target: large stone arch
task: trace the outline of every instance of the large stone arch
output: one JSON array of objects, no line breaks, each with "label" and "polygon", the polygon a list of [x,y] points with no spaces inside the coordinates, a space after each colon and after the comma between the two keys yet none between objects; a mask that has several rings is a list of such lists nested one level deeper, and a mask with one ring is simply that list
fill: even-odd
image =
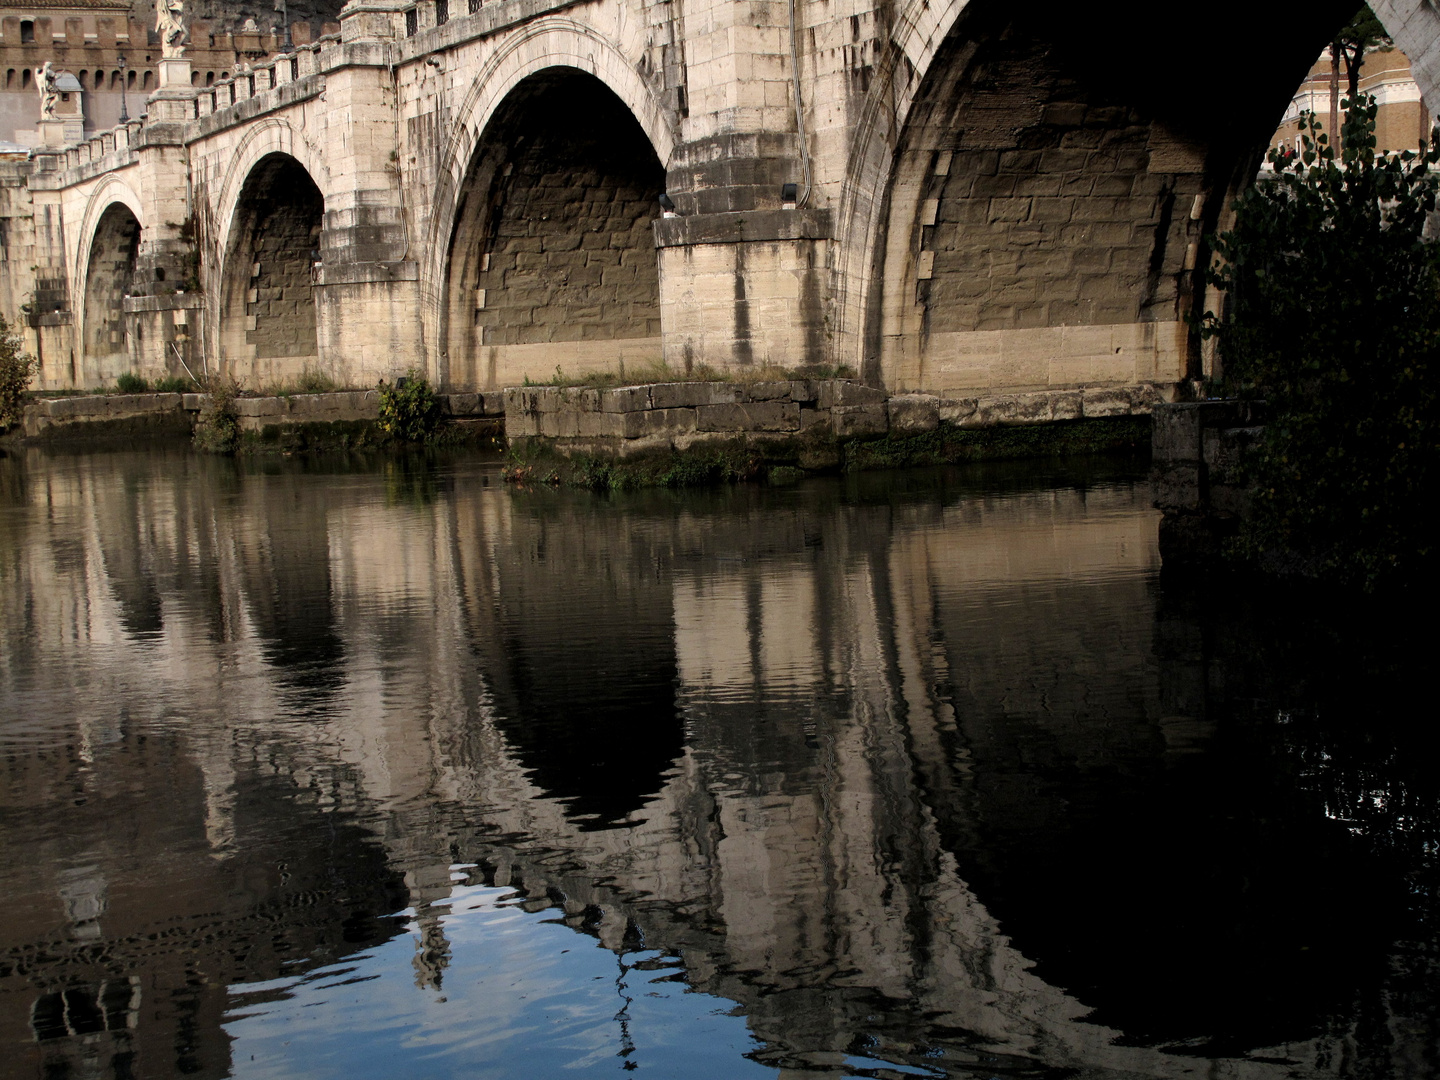
[{"label": "large stone arch", "polygon": [[[103,370],[93,369],[88,360],[90,353],[89,345],[97,329],[90,325],[96,283],[91,278],[97,236],[107,218],[118,207],[128,211],[136,225],[135,247],[138,253],[138,244],[146,226],[143,206],[137,194],[124,180],[111,173],[101,179],[87,199],[77,236],[77,255],[71,264],[74,268],[71,295],[80,299],[77,323],[77,338],[83,366],[80,375],[82,381],[107,381],[118,373],[119,369],[112,371],[113,362]],[[113,291],[114,280],[105,283],[106,291]],[[123,341],[122,348],[106,354],[112,356],[123,351]],[[132,254],[130,270],[134,269],[134,259]]]},{"label": "large stone arch", "polygon": [[276,149],[258,158],[236,191],[224,234],[218,286],[214,293],[217,354],[222,371],[252,386],[285,382],[320,367],[313,269],[317,260],[325,208],[324,194],[300,160]]},{"label": "large stone arch", "polygon": [[428,321],[427,338],[439,342],[439,381],[450,382],[450,361],[447,334],[454,289],[451,273],[451,253],[468,186],[473,182],[477,159],[486,149],[483,141],[497,113],[522,83],[548,71],[576,71],[593,77],[623,105],[648,141],[663,170],[671,158],[678,138],[660,101],[617,44],[588,26],[561,15],[538,19],[511,37],[482,67],[459,106],[441,151],[435,198],[429,218],[422,276],[423,307]]},{"label": "large stone arch", "polygon": [[[923,317],[907,309],[903,291],[915,289],[922,253],[917,242],[907,254],[894,233],[897,226],[919,233],[918,222],[934,195],[936,148],[910,137],[935,83],[947,77],[940,67],[964,67],[973,61],[976,43],[965,36],[977,12],[991,7],[988,0],[951,0],[941,5],[911,0],[895,14],[888,41],[852,131],[837,217],[837,254],[832,290],[835,359],[863,369],[869,378],[889,384],[910,367],[897,386],[926,386],[915,381],[915,356],[895,354],[896,345],[914,337]],[[1213,229],[1237,187],[1252,173],[1251,155],[1229,146],[1219,155],[1193,133],[1166,131],[1157,132],[1158,159],[1191,158],[1181,166],[1200,178],[1198,195],[1203,195],[1197,233]],[[1440,101],[1440,15],[1417,0],[1376,0],[1375,9],[1413,63],[1427,101],[1433,109]],[[1314,24],[1280,36],[1282,56],[1267,51],[1263,61],[1249,54],[1251,65],[1282,72],[1294,66],[1297,80],[1329,34],[1328,18],[1333,14],[1337,25],[1351,12],[1347,2],[1333,0],[1334,11],[1308,13]],[[1188,354],[1183,366],[1194,375],[1193,343],[1169,345]],[[1251,103],[1263,114],[1273,104],[1261,93]],[[1044,25],[1044,12],[1033,12],[1026,25]],[[1182,243],[1179,258],[1204,258],[1198,250],[1188,256]],[[1230,118],[1216,111],[1216,125],[1223,128]],[[1165,266],[1165,273],[1178,273],[1183,267]],[[1223,25],[1227,20],[1217,17],[1206,22]]]}]

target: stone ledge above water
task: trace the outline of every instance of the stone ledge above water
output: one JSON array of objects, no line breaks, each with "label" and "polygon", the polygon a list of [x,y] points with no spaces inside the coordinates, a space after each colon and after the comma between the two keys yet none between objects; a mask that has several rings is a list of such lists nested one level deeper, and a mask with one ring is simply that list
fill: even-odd
[{"label": "stone ledge above water", "polygon": [[886,395],[883,391],[850,380],[797,380],[763,382],[687,382],[646,384],[605,389],[554,386],[509,388],[505,392],[506,435],[514,446],[531,440],[550,445],[563,454],[582,453],[618,457],[664,449],[684,451],[699,445],[743,438],[769,442],[788,436],[836,440],[922,434],[946,423],[962,429],[1046,424],[1074,420],[1147,415],[1164,397],[1150,384],[960,398],[920,394]]}]

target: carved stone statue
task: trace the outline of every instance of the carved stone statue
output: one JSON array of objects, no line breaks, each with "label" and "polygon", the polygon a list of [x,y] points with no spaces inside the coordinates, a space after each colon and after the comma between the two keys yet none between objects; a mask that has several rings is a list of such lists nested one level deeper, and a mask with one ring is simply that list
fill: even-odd
[{"label": "carved stone statue", "polygon": [[43,67],[36,69],[36,83],[41,101],[40,107],[42,120],[53,120],[57,119],[55,112],[60,96],[56,83],[56,74],[52,61],[46,61]]},{"label": "carved stone statue", "polygon": [[156,30],[161,43],[162,56],[167,59],[180,58],[183,54],[183,48],[187,38],[187,31],[183,21],[184,9],[184,0],[157,0],[157,13]]}]

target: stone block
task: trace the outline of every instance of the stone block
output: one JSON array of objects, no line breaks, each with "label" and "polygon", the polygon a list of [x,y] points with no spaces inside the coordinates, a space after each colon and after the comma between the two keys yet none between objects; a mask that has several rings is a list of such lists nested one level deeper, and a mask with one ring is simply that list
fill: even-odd
[{"label": "stone block", "polygon": [[600,409],[606,412],[631,412],[651,409],[650,388],[642,385],[609,389],[600,391]]},{"label": "stone block", "polygon": [[740,432],[765,431],[799,431],[799,404],[788,401],[770,401],[750,403],[719,404],[700,407],[697,412],[697,425],[700,430],[709,431]]},{"label": "stone block", "polygon": [[1052,417],[1051,403],[1047,394],[1022,394],[979,399],[973,425],[984,427],[1034,424],[1048,422]]},{"label": "stone block", "polygon": [[240,398],[235,401],[236,415],[240,417],[255,417],[281,415],[284,411],[284,402],[278,398]]},{"label": "stone block", "polygon": [[743,400],[754,402],[760,402],[782,400],[792,400],[792,384],[787,380],[781,381],[764,381],[741,384],[740,389],[743,394]]},{"label": "stone block", "polygon": [[497,417],[506,415],[506,400],[504,391],[491,391],[480,395],[482,402],[481,415],[488,417]]},{"label": "stone block", "polygon": [[710,405],[735,403],[740,400],[738,384],[717,382],[678,382],[653,384],[650,388],[651,406],[656,409],[689,408]]},{"label": "stone block", "polygon": [[576,434],[580,437],[624,438],[626,434],[626,423],[631,417],[650,415],[646,413],[638,413],[628,414],[599,412],[580,412],[576,417]]},{"label": "stone block", "polygon": [[941,421],[959,424],[975,415],[978,407],[978,400],[974,398],[964,399],[941,399],[938,406],[938,416]]},{"label": "stone block", "polygon": [[1152,474],[1154,483],[1154,505],[1163,510],[1197,510],[1202,506],[1201,467],[1199,463],[1171,461],[1157,464]]},{"label": "stone block", "polygon": [[[656,435],[668,435],[690,433],[697,430],[699,409],[693,408],[671,408],[634,412],[616,415],[623,428],[623,437],[633,439]],[[723,408],[731,406],[713,406]]]},{"label": "stone block", "polygon": [[883,402],[872,404],[850,405],[839,405],[832,408],[831,413],[835,434],[839,437],[878,436],[886,434],[889,429],[887,405]]},{"label": "stone block", "polygon": [[446,399],[446,413],[453,416],[469,416],[478,414],[481,410],[481,396],[477,393],[449,394]]},{"label": "stone block", "polygon": [[1201,426],[1201,413],[1199,404],[1181,404],[1161,407],[1154,410],[1152,424],[1152,457],[1156,463],[1195,463],[1197,467],[1202,457]]},{"label": "stone block", "polygon": [[800,412],[800,430],[807,431],[814,429],[818,431],[825,430],[834,430],[831,410],[823,410],[802,405]]},{"label": "stone block", "polygon": [[888,403],[890,429],[898,434],[910,434],[934,430],[940,422],[940,400],[937,396],[918,394],[908,394],[891,397]]},{"label": "stone block", "polygon": [[1130,415],[1132,411],[1132,398],[1129,388],[1108,388],[1106,389],[1086,389],[1081,391],[1082,401],[1082,415],[1088,418],[1110,417]]},{"label": "stone block", "polygon": [[1060,391],[1047,394],[1050,412],[1049,419],[1056,421],[1080,419],[1083,415],[1082,404],[1082,395],[1080,391]]},{"label": "stone block", "polygon": [[826,409],[841,406],[852,406],[882,404],[887,400],[884,391],[847,380],[825,380],[818,384],[816,400],[819,408]]},{"label": "stone block", "polygon": [[187,393],[182,395],[182,408],[186,411],[197,412],[203,409],[209,401],[209,394],[195,393]]}]

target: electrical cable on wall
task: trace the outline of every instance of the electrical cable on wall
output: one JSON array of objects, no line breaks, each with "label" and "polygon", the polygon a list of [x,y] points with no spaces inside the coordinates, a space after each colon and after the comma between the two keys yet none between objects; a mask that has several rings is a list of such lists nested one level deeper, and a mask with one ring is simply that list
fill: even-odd
[{"label": "electrical cable on wall", "polygon": [[807,205],[811,187],[811,169],[804,120],[804,110],[802,98],[799,67],[796,8],[799,0],[789,0],[790,38],[790,48],[793,94],[802,171],[803,186],[796,203],[797,208],[803,208]]}]

